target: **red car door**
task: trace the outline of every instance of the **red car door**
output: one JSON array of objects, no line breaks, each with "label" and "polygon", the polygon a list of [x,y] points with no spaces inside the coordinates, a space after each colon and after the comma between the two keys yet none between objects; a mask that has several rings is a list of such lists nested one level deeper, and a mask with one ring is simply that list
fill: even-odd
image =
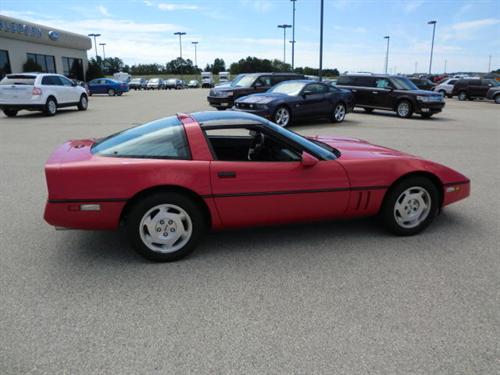
[{"label": "red car door", "polygon": [[244,161],[216,161],[211,161],[210,172],[213,196],[220,216],[224,226],[234,227],[252,225],[261,225],[333,218],[340,216],[345,212],[348,203],[349,193],[349,182],[344,170],[336,160],[319,161],[314,166],[305,166],[301,161],[274,162]]}]

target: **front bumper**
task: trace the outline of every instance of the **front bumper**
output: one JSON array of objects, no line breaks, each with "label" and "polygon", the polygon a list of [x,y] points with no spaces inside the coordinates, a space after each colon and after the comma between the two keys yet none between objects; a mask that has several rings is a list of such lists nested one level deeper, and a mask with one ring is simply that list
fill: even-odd
[{"label": "front bumper", "polygon": [[240,108],[239,108],[235,106],[231,108],[233,109],[231,110],[249,113],[265,118],[271,120],[273,116],[273,112],[271,110],[267,109],[268,110],[262,109],[258,109]]},{"label": "front bumper", "polygon": [[216,108],[231,108],[234,104],[234,98],[232,97],[218,97],[208,96],[207,99],[210,105]]},{"label": "front bumper", "polygon": [[425,113],[437,113],[441,112],[445,105],[445,102],[421,102],[417,101],[417,107],[415,108],[415,112],[420,114]]}]

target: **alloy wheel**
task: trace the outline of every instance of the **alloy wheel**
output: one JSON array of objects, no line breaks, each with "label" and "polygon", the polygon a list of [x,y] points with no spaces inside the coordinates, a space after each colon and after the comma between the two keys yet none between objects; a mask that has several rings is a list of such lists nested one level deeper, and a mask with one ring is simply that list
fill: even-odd
[{"label": "alloy wheel", "polygon": [[425,221],[431,211],[432,202],[429,192],[424,188],[420,186],[414,186],[403,191],[396,200],[393,211],[394,217],[399,226],[408,229],[416,227]]},{"label": "alloy wheel", "polygon": [[334,117],[336,122],[342,122],[344,119],[346,114],[346,110],[344,105],[342,104],[337,104],[337,105],[334,112]]},{"label": "alloy wheel", "polygon": [[282,107],[278,109],[275,115],[275,122],[279,125],[284,127],[287,126],[290,120],[290,114],[288,110],[286,108]]}]

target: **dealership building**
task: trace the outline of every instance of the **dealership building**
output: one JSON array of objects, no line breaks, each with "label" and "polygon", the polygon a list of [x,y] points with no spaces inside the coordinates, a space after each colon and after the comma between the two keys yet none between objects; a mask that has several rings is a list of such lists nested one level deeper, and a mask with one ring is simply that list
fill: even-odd
[{"label": "dealership building", "polygon": [[0,14],[0,78],[6,74],[23,72],[23,65],[30,59],[37,63],[42,72],[63,74],[71,78],[84,80],[88,65],[87,50],[92,49],[92,43],[89,37],[5,16]]}]

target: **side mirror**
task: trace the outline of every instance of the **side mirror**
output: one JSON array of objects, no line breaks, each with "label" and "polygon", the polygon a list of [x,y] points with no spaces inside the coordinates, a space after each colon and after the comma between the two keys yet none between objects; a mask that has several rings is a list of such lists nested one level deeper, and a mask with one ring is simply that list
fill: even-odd
[{"label": "side mirror", "polygon": [[317,164],[319,160],[315,157],[308,153],[304,151],[303,153],[302,151],[302,157],[301,162],[303,167],[312,167]]},{"label": "side mirror", "polygon": [[75,87],[77,86],[77,82],[72,81],[72,86]]},{"label": "side mirror", "polygon": [[257,81],[253,84],[254,89],[255,88],[259,88],[263,86],[263,84],[261,82]]},{"label": "side mirror", "polygon": [[302,95],[304,98],[309,95],[311,95],[314,93],[310,90],[306,90],[302,92]]}]

